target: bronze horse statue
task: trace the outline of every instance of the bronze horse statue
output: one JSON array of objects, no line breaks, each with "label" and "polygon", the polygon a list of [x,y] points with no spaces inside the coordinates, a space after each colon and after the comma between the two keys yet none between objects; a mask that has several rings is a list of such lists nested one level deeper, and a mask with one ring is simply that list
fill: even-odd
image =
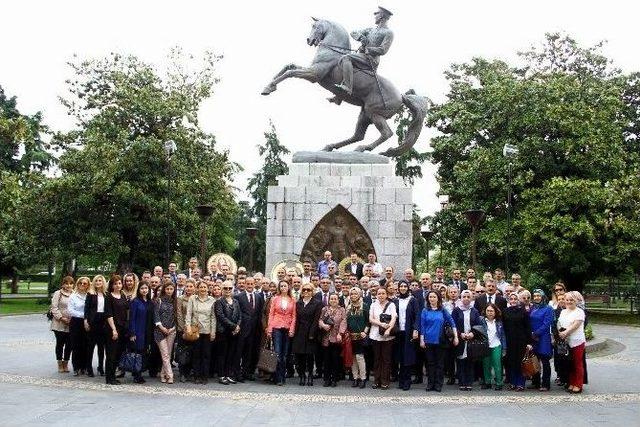
[{"label": "bronze horse statue", "polygon": [[426,97],[416,95],[412,89],[402,95],[390,81],[370,70],[354,69],[353,84],[353,91],[351,95],[335,86],[342,81],[342,69],[338,64],[342,56],[352,52],[348,32],[340,25],[327,20],[312,18],[314,22],[307,43],[318,48],[310,67],[303,67],[293,64],[286,65],[262,91],[262,95],[267,95],[277,90],[277,84],[291,77],[304,79],[314,83],[318,83],[336,96],[329,101],[339,104],[344,101],[361,107],[354,135],[347,139],[324,147],[323,151],[331,151],[363,140],[368,127],[373,123],[381,134],[372,144],[358,146],[355,151],[371,151],[394,135],[386,120],[401,112],[404,105],[408,108],[412,117],[408,130],[399,146],[387,150],[381,154],[390,157],[400,156],[411,149],[419,137],[427,111],[428,101]]}]

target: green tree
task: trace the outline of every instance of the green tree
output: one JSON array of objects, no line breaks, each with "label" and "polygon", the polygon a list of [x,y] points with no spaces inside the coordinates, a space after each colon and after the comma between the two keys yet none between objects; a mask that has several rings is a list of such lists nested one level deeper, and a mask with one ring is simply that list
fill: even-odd
[{"label": "green tree", "polygon": [[[264,271],[266,258],[265,250],[267,214],[267,199],[268,187],[277,185],[277,176],[288,174],[288,167],[283,157],[291,153],[284,145],[280,143],[274,124],[270,121],[268,131],[264,133],[265,140],[264,144],[258,146],[258,151],[263,160],[263,165],[261,169],[254,174],[248,181],[247,190],[252,198],[252,202],[250,212],[251,218],[255,221],[255,225],[258,230],[255,245],[256,254],[255,259],[255,268],[260,271]],[[248,247],[248,243],[243,240],[242,247]],[[242,239],[248,239],[245,235]]]},{"label": "green tree", "polygon": [[11,277],[11,292],[17,292],[19,272],[37,260],[37,256],[45,257],[38,242],[33,237],[32,231],[21,214],[21,207],[35,187],[40,186],[45,180],[44,172],[52,165],[55,159],[49,151],[49,146],[42,138],[48,133],[47,129],[42,123],[42,116],[39,112],[31,116],[25,115],[18,110],[16,96],[8,97],[0,86],[0,231],[0,275],[7,275]]},{"label": "green tree", "polygon": [[[422,164],[429,159],[429,154],[425,152],[424,153],[418,152],[414,147],[406,153],[394,159],[396,162],[396,175],[402,177],[410,185],[414,185],[416,178],[422,178]],[[396,116],[395,123],[397,123],[396,132],[399,143],[403,141],[411,121],[411,117],[407,109],[403,107],[402,112]]]},{"label": "green tree", "polygon": [[[68,82],[70,95],[62,101],[77,121],[78,129],[56,135],[55,142],[66,151],[60,158],[61,176],[52,180],[40,190],[38,197],[42,204],[49,207],[40,220],[39,232],[51,235],[61,251],[69,258],[96,255],[116,263],[118,271],[146,268],[164,259],[167,225],[171,232],[171,257],[187,258],[198,253],[200,222],[194,207],[202,203],[211,203],[217,208],[208,223],[209,250],[231,251],[235,243],[230,223],[237,209],[229,183],[236,168],[228,159],[228,153],[217,149],[214,136],[203,131],[198,123],[198,111],[202,102],[211,96],[216,83],[215,66],[220,57],[207,53],[202,64],[193,65],[179,49],[171,52],[168,70],[164,74],[133,56],[111,55],[103,59],[78,61],[70,63],[76,77]],[[175,141],[178,150],[168,159],[162,146],[168,141]],[[171,200],[170,209],[167,204],[168,196]]]},{"label": "green tree", "polygon": [[[451,83],[447,102],[433,107],[427,121],[441,133],[432,140],[432,161],[437,164],[441,194],[449,194],[449,206],[435,217],[438,243],[460,262],[468,262],[470,238],[470,229],[462,213],[472,207],[486,210],[487,218],[479,233],[478,252],[480,265],[491,268],[503,266],[508,241],[510,249],[510,269],[535,272],[554,279],[563,279],[579,290],[587,276],[605,267],[596,261],[605,248],[581,247],[585,230],[568,234],[562,249],[549,247],[550,241],[540,242],[542,218],[535,222],[528,211],[539,212],[547,197],[557,202],[552,209],[544,210],[548,222],[575,219],[574,225],[587,221],[592,229],[599,229],[603,204],[574,202],[587,212],[560,209],[571,205],[571,199],[556,198],[549,192],[564,188],[570,191],[603,188],[631,173],[638,163],[637,144],[632,143],[638,110],[637,82],[610,66],[610,61],[599,53],[599,45],[583,49],[569,37],[550,33],[542,47],[520,54],[525,66],[513,67],[501,61],[475,58],[469,63],[455,65],[445,74]],[[513,227],[508,236],[507,217],[508,162],[512,163],[512,197]],[[553,261],[571,258],[570,248],[582,251],[581,267],[571,268]],[[517,145],[520,155],[509,159],[501,156],[504,144]],[[563,249],[548,260],[535,259],[534,248],[550,254]],[[620,266],[630,265],[629,256],[611,261]],[[628,207],[620,206],[621,211],[614,214],[629,219]],[[609,239],[596,239],[601,246],[615,244]],[[605,199],[610,195],[596,193]],[[608,271],[620,270],[609,266]]]}]

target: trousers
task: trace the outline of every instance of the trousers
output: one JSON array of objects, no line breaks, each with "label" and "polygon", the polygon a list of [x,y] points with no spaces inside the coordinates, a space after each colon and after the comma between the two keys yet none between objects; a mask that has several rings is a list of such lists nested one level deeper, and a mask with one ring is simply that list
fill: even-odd
[{"label": "trousers", "polygon": [[176,331],[174,329],[172,332],[165,336],[165,338],[157,342],[158,348],[160,353],[162,366],[160,373],[162,377],[173,380],[173,373],[171,363],[171,355],[176,335]]},{"label": "trousers", "polygon": [[490,354],[483,358],[482,362],[483,366],[483,370],[484,382],[487,385],[491,385],[493,376],[495,375],[495,386],[503,386],[502,354],[502,346],[500,345],[490,349]]}]

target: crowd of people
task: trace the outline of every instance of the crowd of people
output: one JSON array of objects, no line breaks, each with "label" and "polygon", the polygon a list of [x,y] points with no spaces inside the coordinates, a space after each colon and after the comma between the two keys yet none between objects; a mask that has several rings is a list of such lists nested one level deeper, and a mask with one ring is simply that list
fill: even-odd
[{"label": "crowd of people", "polygon": [[[325,387],[335,387],[341,381],[349,380],[352,387],[388,390],[395,381],[399,389],[408,390],[414,385],[426,386],[427,391],[441,392],[446,382],[468,392],[477,383],[481,389],[550,391],[553,359],[556,385],[572,393],[581,393],[586,382],[585,333],[586,314],[583,297],[560,282],[553,285],[550,300],[543,289],[525,290],[518,274],[513,274],[509,284],[500,268],[477,279],[474,269],[452,271],[448,278],[442,266],[416,277],[412,269],[405,269],[400,277],[392,266],[383,267],[371,253],[363,264],[355,253],[341,271],[328,250],[318,263],[304,262],[302,275],[294,269],[279,268],[276,281],[260,273],[250,274],[242,266],[234,273],[224,264],[216,274],[203,275],[196,258],[190,259],[188,268],[180,273],[172,262],[166,273],[160,265],[138,277],[135,273],[106,277],[65,277],[51,300],[51,327],[56,339],[55,352],[59,373],[69,373],[69,359],[75,376],[95,377],[94,354],[97,346],[97,374],[105,376],[106,384],[117,385],[125,374],[120,362],[126,354],[142,355],[143,364],[131,371],[134,383],[145,383],[143,374],[171,385],[176,370],[177,381],[205,384],[212,378],[225,385],[261,380],[282,386],[297,373],[299,386],[313,386],[316,379]],[[258,369],[261,351],[272,347],[278,358],[274,373]],[[534,354],[540,362],[540,369],[528,378],[523,374],[522,360]]]}]

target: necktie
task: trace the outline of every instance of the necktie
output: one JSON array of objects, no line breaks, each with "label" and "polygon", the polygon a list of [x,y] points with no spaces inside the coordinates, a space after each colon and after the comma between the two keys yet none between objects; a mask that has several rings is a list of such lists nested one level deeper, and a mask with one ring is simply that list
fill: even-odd
[{"label": "necktie", "polygon": [[323,297],[323,305],[325,305],[326,306],[328,301],[327,300],[327,294],[325,293]]},{"label": "necktie", "polygon": [[249,301],[252,307],[253,308],[255,309],[253,294],[254,293],[249,293]]},{"label": "necktie", "polygon": [[493,302],[493,297],[491,294],[489,297],[489,303],[492,304]]}]

